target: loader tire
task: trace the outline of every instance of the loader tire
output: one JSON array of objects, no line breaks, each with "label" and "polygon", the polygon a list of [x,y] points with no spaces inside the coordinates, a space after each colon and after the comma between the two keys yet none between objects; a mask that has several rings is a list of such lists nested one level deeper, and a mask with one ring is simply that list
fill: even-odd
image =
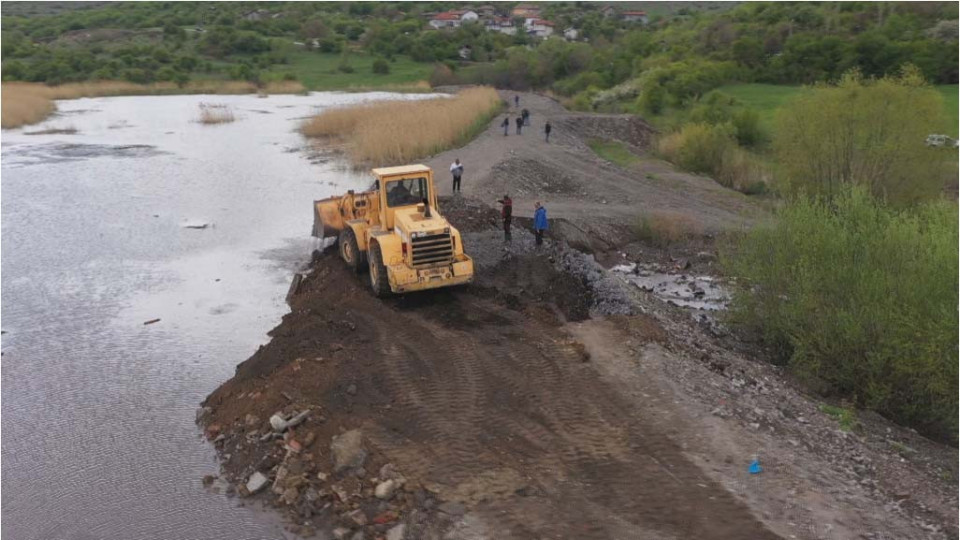
[{"label": "loader tire", "polygon": [[357,274],[361,273],[365,266],[362,255],[359,249],[356,237],[354,231],[347,227],[339,236],[338,241],[341,258],[345,261],[348,267]]},{"label": "loader tire", "polygon": [[382,254],[378,244],[373,243],[370,248],[368,255],[371,287],[375,297],[382,298],[392,295],[392,291],[389,282],[388,272],[383,262]]}]

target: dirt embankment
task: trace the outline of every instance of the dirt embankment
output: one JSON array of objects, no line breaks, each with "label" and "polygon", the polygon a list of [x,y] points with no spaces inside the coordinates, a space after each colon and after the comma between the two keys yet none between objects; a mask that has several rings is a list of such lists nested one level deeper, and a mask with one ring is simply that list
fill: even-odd
[{"label": "dirt embankment", "polygon": [[[626,262],[694,284],[686,273],[710,273],[716,257],[707,237],[668,251],[634,242],[624,247],[636,208],[612,197],[605,203],[590,198],[606,187],[697,216],[706,227],[741,225],[743,199],[690,175],[652,179],[581,154],[585,142],[571,127],[544,150],[531,138],[500,155],[503,135],[494,128],[459,152],[476,178],[464,177],[464,191],[474,196],[442,199],[439,209],[459,228],[478,269],[474,285],[378,300],[367,291],[366,275],[355,276],[330,252],[317,258],[271,340],[205,401],[200,421],[222,457],[226,489],[286,510],[297,533],[342,538],[625,538],[944,538],[956,535],[956,453],[881,420],[867,416],[849,433],[774,367],[753,359],[763,353],[698,311],[669,304],[608,271],[573,245],[599,253],[605,264]],[[536,248],[522,218],[523,198],[515,197],[517,218],[512,242],[504,244],[497,211],[484,202],[520,181],[555,183],[559,188],[540,192],[554,218],[547,246]],[[563,121],[554,107],[556,125],[633,133],[637,126],[610,127],[610,118]],[[558,172],[544,177],[500,174],[519,158],[525,173],[542,165]],[[747,465],[758,457],[764,472],[750,475]],[[306,420],[288,430],[280,423],[298,415]]]}]

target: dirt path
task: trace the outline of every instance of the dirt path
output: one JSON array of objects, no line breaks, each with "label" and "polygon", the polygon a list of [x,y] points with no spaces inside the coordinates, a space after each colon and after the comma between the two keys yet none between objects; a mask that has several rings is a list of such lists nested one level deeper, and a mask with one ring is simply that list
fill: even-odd
[{"label": "dirt path", "polygon": [[[506,192],[514,199],[515,213],[519,216],[532,215],[534,201],[545,203],[551,218],[562,218],[589,232],[606,227],[632,224],[643,212],[668,211],[683,215],[707,231],[751,224],[762,213],[756,204],[740,193],[724,188],[711,179],[677,171],[669,164],[653,157],[648,152],[653,130],[640,119],[629,115],[609,115],[569,112],[553,100],[536,94],[520,93],[520,109],[527,108],[531,113],[531,125],[518,137],[512,124],[507,137],[498,125],[505,115],[514,120],[519,111],[514,107],[496,119],[484,133],[465,147],[437,155],[427,162],[436,172],[440,194],[449,195],[452,187],[448,171],[454,159],[459,158],[466,168],[462,183],[463,194],[492,204]],[[618,140],[629,145],[642,156],[642,160],[627,170],[600,158],[586,145],[590,138]],[[553,127],[549,144],[544,141],[543,126],[548,119]],[[503,93],[504,98],[512,104],[513,93]]]}]

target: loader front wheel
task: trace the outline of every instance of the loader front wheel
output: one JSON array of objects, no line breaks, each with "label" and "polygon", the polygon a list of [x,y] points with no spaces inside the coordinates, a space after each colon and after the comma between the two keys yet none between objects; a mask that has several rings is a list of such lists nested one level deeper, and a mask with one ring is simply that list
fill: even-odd
[{"label": "loader front wheel", "polygon": [[347,228],[340,233],[338,240],[340,255],[350,269],[359,274],[364,267],[354,230]]},{"label": "loader front wheel", "polygon": [[368,254],[370,277],[371,285],[374,295],[380,298],[383,298],[391,295],[392,291],[389,284],[389,279],[387,270],[384,264],[380,248],[378,244],[372,243]]}]

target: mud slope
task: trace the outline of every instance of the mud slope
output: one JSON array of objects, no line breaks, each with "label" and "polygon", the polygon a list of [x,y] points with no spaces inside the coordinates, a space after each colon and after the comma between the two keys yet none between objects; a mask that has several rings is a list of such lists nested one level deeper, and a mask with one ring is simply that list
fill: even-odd
[{"label": "mud slope", "polygon": [[[621,400],[585,362],[583,348],[562,331],[558,320],[544,305],[515,310],[500,305],[485,292],[468,289],[440,291],[380,302],[333,255],[322,256],[271,342],[238,368],[237,377],[212,394],[206,403],[214,408],[212,422],[226,425],[251,413],[261,418],[290,404],[277,390],[282,389],[292,401],[316,405],[326,418],[325,427],[361,428],[374,452],[444,500],[462,502],[485,518],[489,538],[773,538],[739,502],[685,458],[679,448]],[[236,400],[235,396],[260,392],[260,399]],[[245,465],[239,455],[236,463],[226,461],[226,468]]]}]

